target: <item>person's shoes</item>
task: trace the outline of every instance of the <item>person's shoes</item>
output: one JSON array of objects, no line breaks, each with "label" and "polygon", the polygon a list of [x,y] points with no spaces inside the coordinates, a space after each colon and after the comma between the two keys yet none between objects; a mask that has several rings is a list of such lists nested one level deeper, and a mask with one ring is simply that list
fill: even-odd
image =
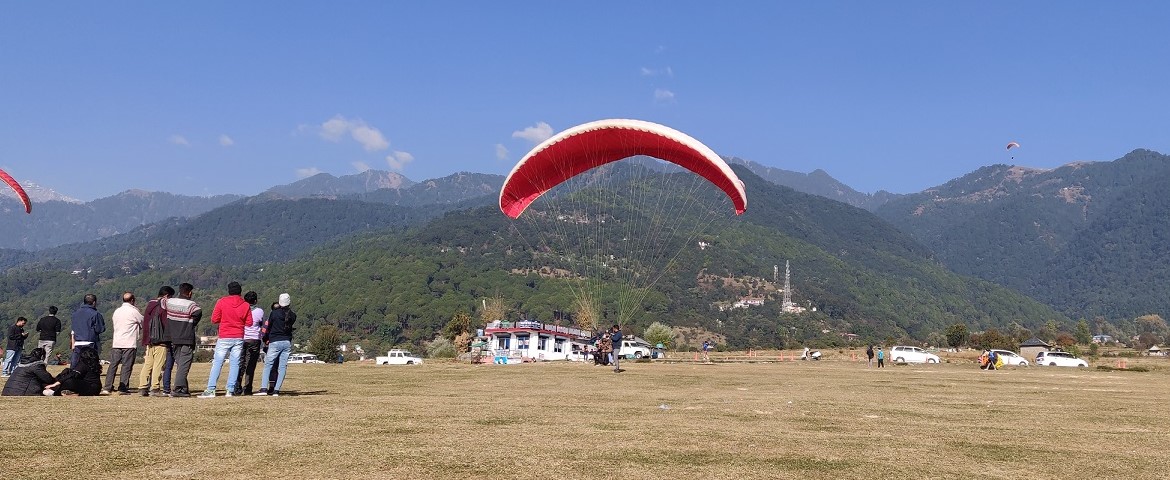
[{"label": "person's shoes", "polygon": [[228,391],[227,391],[225,396],[228,397],[233,397],[237,395],[230,390]]},{"label": "person's shoes", "polygon": [[169,396],[168,397],[172,395],[172,391],[169,389],[163,389],[162,392],[165,396]]},{"label": "person's shoes", "polygon": [[133,393],[128,390],[120,390],[118,391],[119,395],[130,395]]},{"label": "person's shoes", "polygon": [[266,389],[262,389],[252,395],[257,396],[267,396],[268,394],[268,390]]},{"label": "person's shoes", "polygon": [[175,388],[169,395],[173,398],[188,398],[191,396],[189,391],[185,388]]},{"label": "person's shoes", "polygon": [[216,390],[214,389],[208,388],[210,389],[204,389],[206,390],[197,397],[199,398],[214,398],[216,395]]},{"label": "person's shoes", "polygon": [[170,395],[169,393],[165,393],[160,390],[152,390],[149,392],[149,396],[154,397],[169,397]]},{"label": "person's shoes", "polygon": [[274,397],[278,397],[279,395],[279,391],[275,391],[275,390],[268,395]]},{"label": "person's shoes", "polygon": [[140,396],[145,397],[149,397],[150,395],[150,390],[146,388],[140,388],[139,391]]},{"label": "person's shoes", "polygon": [[55,391],[51,389],[44,389],[42,393],[45,396],[53,396],[55,395]]},{"label": "person's shoes", "polygon": [[99,393],[99,395],[105,396],[110,395],[111,392],[110,391],[106,389],[102,389]]},{"label": "person's shoes", "polygon": [[245,396],[249,396],[253,395],[253,391],[250,389],[245,389],[240,393]]}]

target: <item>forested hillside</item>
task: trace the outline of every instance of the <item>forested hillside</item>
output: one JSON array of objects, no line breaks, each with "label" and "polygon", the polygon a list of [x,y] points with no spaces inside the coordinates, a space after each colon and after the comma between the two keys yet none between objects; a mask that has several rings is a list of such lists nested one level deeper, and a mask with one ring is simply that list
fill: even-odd
[{"label": "forested hillside", "polygon": [[[0,313],[35,315],[48,304],[73,305],[83,292],[94,291],[108,302],[126,289],[145,297],[160,285],[189,281],[199,286],[197,298],[209,306],[230,279],[240,280],[267,300],[288,291],[305,321],[298,338],[306,338],[314,324],[338,324],[352,341],[381,346],[428,341],[456,312],[476,313],[484,299],[498,296],[510,306],[513,315],[549,320],[555,311],[572,312],[571,279],[546,272],[573,268],[574,259],[551,256],[526,241],[542,223],[511,221],[494,206],[455,210],[403,232],[388,228],[424,219],[421,213],[359,202],[317,199],[234,205],[195,220],[144,233],[145,240],[120,246],[125,258],[140,261],[133,269],[113,268],[121,254],[90,255],[103,264],[77,274],[67,268],[25,264],[0,277]],[[977,328],[1015,324],[1032,327],[1053,321],[1067,324],[1068,319],[1029,299],[985,282],[956,276],[935,262],[926,249],[865,210],[776,186],[736,166],[752,200],[747,214],[714,223],[699,237],[709,247],[688,246],[651,290],[629,328],[636,333],[653,321],[704,328],[726,335],[732,347],[792,345],[804,341],[827,345],[842,343],[847,332],[869,339],[935,340],[950,323],[963,322]],[[794,303],[817,309],[803,314],[782,314],[772,268],[789,260],[793,266]],[[763,305],[736,309],[718,308],[744,296],[763,297]],[[315,237],[325,242],[294,259],[284,259]],[[615,217],[656,214],[614,211]],[[601,314],[610,315],[616,308],[607,302]],[[370,232],[351,237],[368,224]],[[262,265],[242,265],[256,261],[270,261]],[[614,282],[605,291],[621,288]]]}]

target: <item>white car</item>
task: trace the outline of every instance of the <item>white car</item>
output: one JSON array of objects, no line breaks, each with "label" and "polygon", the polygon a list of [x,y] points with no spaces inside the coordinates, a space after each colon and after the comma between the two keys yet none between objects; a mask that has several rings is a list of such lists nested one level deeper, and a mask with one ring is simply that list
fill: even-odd
[{"label": "white car", "polygon": [[890,350],[887,356],[894,363],[931,363],[936,364],[940,363],[940,358],[936,355],[930,353],[918,347],[908,346],[893,346]]},{"label": "white car", "polygon": [[398,349],[393,349],[387,352],[387,356],[380,356],[375,358],[375,363],[379,365],[406,365],[423,364],[423,358],[414,355],[409,351]]},{"label": "white car", "polygon": [[622,343],[618,353],[624,358],[632,357],[637,359],[646,358],[651,358],[654,348],[651,344],[637,337],[633,337],[628,340],[624,339],[620,342]]},{"label": "white car", "polygon": [[1088,367],[1087,362],[1074,356],[1070,353],[1066,352],[1050,351],[1037,353],[1036,364],[1040,366],[1056,366],[1079,367]]},{"label": "white car", "polygon": [[288,359],[288,364],[297,363],[312,363],[321,364],[325,362],[318,359],[316,355],[312,354],[291,354]]},{"label": "white car", "polygon": [[991,351],[993,352],[1001,358],[1004,365],[1017,366],[1025,367],[1030,365],[1028,361],[1023,357],[1012,351],[992,349]]}]

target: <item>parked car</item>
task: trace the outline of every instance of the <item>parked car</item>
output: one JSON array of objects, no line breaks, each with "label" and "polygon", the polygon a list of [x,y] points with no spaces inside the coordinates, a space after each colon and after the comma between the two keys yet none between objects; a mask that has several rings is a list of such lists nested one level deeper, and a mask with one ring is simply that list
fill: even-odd
[{"label": "parked car", "polygon": [[1056,366],[1079,367],[1088,367],[1087,362],[1067,352],[1057,351],[1042,351],[1037,354],[1035,363],[1039,366]]},{"label": "parked car", "polygon": [[404,365],[423,364],[423,358],[414,355],[409,351],[398,349],[393,349],[387,352],[387,356],[377,356],[374,362],[379,365],[389,365],[393,364],[398,365]]},{"label": "parked car", "polygon": [[1028,361],[1023,357],[1012,351],[992,349],[991,351],[993,352],[1001,358],[1004,365],[1018,366],[1025,367],[1030,365]]},{"label": "parked car", "polygon": [[654,346],[642,339],[637,337],[633,337],[629,340],[622,340],[622,344],[619,350],[619,355],[625,358],[630,357],[639,359],[644,358],[651,358]]},{"label": "parked car", "polygon": [[303,354],[290,354],[288,359],[288,363],[314,363],[318,364],[325,363],[324,361],[318,359],[315,354]]},{"label": "parked car", "polygon": [[908,346],[895,346],[890,349],[888,356],[894,363],[940,363],[940,358],[936,355],[930,353],[918,347]]}]

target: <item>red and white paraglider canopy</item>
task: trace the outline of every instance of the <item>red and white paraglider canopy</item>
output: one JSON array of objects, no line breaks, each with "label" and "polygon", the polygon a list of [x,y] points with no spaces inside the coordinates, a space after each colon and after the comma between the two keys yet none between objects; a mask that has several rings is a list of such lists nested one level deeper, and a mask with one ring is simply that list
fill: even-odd
[{"label": "red and white paraglider canopy", "polygon": [[738,215],[746,210],[746,196],[743,184],[727,163],[709,148],[697,140],[672,128],[646,121],[623,119],[608,119],[582,124],[563,131],[539,144],[520,160],[505,180],[499,199],[501,211],[512,218],[518,218],[527,207],[544,193],[571,178],[593,168],[626,158],[641,155],[653,157],[676,164],[704,178],[722,190],[731,200]]},{"label": "red and white paraglider canopy", "polygon": [[26,213],[31,213],[31,202],[29,196],[18,182],[6,172],[0,169],[0,177],[17,195],[23,203],[26,211]]}]

